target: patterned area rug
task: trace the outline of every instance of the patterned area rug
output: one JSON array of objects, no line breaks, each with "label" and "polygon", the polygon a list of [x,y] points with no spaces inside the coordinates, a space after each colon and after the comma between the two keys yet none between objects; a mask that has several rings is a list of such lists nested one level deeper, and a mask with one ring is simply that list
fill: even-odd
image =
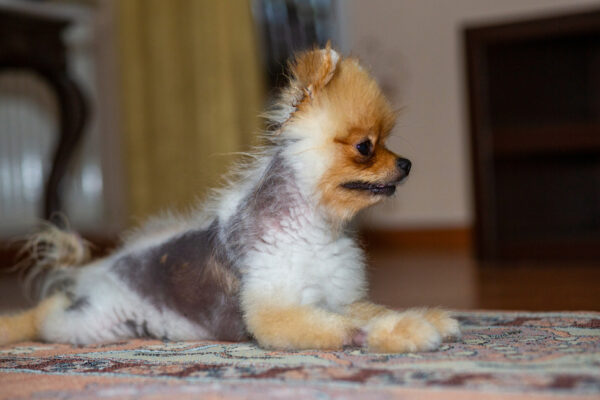
[{"label": "patterned area rug", "polygon": [[261,350],[252,343],[130,341],[115,344],[84,347],[36,343],[26,343],[0,348],[0,399],[42,398],[80,399],[89,398],[224,398],[228,399],[257,398],[317,398],[378,399],[401,398],[440,399],[561,398],[600,399],[600,313],[524,313],[470,312],[455,314],[462,322],[464,334],[459,342],[444,344],[439,351],[401,355],[371,354],[351,348],[336,352],[310,351],[286,352]]}]

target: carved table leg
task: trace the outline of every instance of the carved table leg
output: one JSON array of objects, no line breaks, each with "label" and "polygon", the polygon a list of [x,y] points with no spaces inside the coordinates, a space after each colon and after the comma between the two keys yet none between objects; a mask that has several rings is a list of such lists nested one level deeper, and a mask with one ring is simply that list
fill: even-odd
[{"label": "carved table leg", "polygon": [[76,147],[82,136],[87,114],[87,107],[82,93],[76,84],[69,78],[65,72],[57,71],[43,73],[42,75],[55,91],[60,109],[60,135],[54,152],[51,170],[46,182],[44,197],[44,218],[64,228],[65,221],[59,215],[63,206],[60,191],[68,166],[74,154]]}]

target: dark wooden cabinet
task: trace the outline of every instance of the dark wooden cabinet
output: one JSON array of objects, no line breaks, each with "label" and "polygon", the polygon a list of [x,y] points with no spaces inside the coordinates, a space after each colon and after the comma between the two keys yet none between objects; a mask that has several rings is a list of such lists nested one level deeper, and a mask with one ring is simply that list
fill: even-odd
[{"label": "dark wooden cabinet", "polygon": [[466,57],[476,214],[475,233],[478,258],[485,260],[520,259],[600,259],[600,9],[590,12],[488,26],[470,27],[465,30]]}]

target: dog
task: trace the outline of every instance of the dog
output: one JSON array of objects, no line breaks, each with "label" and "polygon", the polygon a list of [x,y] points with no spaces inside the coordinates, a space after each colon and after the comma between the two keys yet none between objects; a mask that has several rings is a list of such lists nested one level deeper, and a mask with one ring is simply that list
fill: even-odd
[{"label": "dog", "polygon": [[343,57],[329,46],[298,53],[290,64],[289,82],[266,115],[271,125],[265,136],[265,144],[251,160],[239,166],[224,189],[218,190],[211,201],[186,217],[169,216],[152,220],[125,239],[123,246],[108,256],[91,262],[86,243],[74,233],[50,227],[37,235],[26,246],[34,261],[27,281],[39,294],[39,304],[26,312],[0,317],[0,343],[35,340],[83,345],[141,337],[175,340],[205,340],[239,341],[253,339],[262,347],[273,349],[340,349],[346,346],[360,346],[369,351],[391,353],[435,350],[443,340],[460,336],[459,323],[441,309],[413,309],[397,311],[367,301],[365,256],[348,229],[348,223],[358,212],[391,196],[410,172],[411,162],[386,148],[385,142],[398,116],[374,80],[355,58]]}]

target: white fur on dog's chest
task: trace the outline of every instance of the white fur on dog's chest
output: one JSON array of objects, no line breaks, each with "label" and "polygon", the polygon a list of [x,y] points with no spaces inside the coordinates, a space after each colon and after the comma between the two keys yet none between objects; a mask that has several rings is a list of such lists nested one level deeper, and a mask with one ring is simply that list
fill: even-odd
[{"label": "white fur on dog's chest", "polygon": [[365,293],[364,265],[362,252],[349,237],[341,237],[334,240],[324,232],[314,228],[306,229],[298,231],[286,229],[266,232],[261,241],[249,253],[244,263],[247,267],[244,276],[245,289],[267,299],[272,296],[284,305],[314,305],[336,311],[361,298]]}]

